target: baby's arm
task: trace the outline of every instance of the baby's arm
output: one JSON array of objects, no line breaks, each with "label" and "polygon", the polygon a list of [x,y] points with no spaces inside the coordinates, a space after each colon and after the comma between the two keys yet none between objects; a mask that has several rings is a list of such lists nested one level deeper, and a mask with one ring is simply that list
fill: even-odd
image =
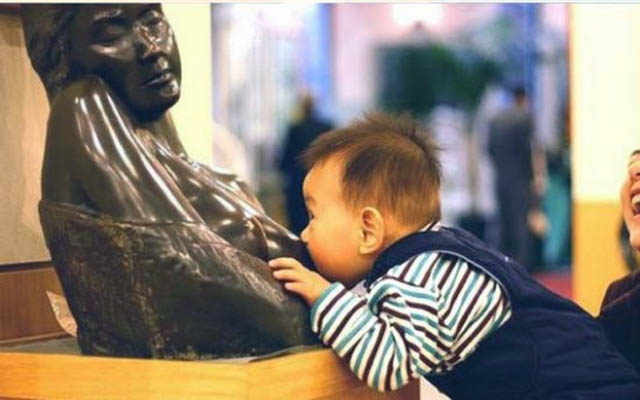
[{"label": "baby's arm", "polygon": [[272,274],[277,280],[284,281],[284,286],[287,290],[295,293],[299,295],[306,301],[309,306],[312,306],[327,288],[331,284],[319,274],[307,268],[294,258],[285,257],[269,260],[269,265],[273,270]]},{"label": "baby's arm", "polygon": [[339,283],[332,284],[316,299],[311,311],[312,329],[324,343],[331,346],[341,358],[345,358],[353,372],[371,387],[378,390],[394,390],[406,384],[412,379],[434,373],[445,372],[470,355],[482,339],[509,317],[504,311],[504,297],[496,290],[497,284],[487,276],[471,269],[466,263],[445,262],[431,254],[419,255],[414,265],[422,265],[425,260],[435,267],[432,272],[441,268],[451,269],[450,273],[432,273],[445,280],[441,284],[437,281],[432,284],[418,284],[407,278],[401,279],[394,276],[420,276],[421,282],[427,274],[401,273],[403,268],[409,270],[413,264],[409,262],[395,268],[398,273],[385,275],[374,284],[365,298],[353,294]]},{"label": "baby's arm", "polygon": [[[311,315],[312,329],[324,343],[331,346],[339,356],[345,358],[353,372],[371,387],[380,391],[393,390],[405,385],[412,379],[429,372],[440,362],[432,356],[423,354],[423,347],[436,345],[428,342],[430,338],[437,340],[430,332],[421,332],[424,328],[407,305],[401,290],[391,285],[383,285],[367,300],[375,306],[382,306],[381,312],[377,315],[371,310],[364,299],[350,292],[340,283],[331,284],[318,274],[307,269],[294,259],[288,258],[281,258],[269,261],[275,278],[284,282],[285,288],[300,295],[312,308]],[[434,308],[432,313],[419,317],[437,322],[437,314]],[[431,306],[425,300],[425,306],[430,312]]]},{"label": "baby's arm", "polygon": [[314,305],[311,312],[312,330],[317,333],[322,341],[333,348],[338,355],[346,360],[354,373],[369,386],[380,391],[395,390],[405,385],[411,380],[432,373],[442,362],[442,353],[434,350],[447,340],[446,332],[438,322],[438,315],[436,310],[438,299],[436,294],[425,294],[415,303],[416,298],[408,298],[406,293],[416,290],[398,282],[379,282],[373,291],[363,298],[352,293],[339,283],[332,284],[322,295]]}]

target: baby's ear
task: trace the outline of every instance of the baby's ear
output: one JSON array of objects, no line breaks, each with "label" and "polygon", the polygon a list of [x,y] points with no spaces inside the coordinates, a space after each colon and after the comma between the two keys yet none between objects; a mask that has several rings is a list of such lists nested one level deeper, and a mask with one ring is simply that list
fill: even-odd
[{"label": "baby's ear", "polygon": [[379,210],[374,207],[365,207],[360,212],[359,218],[360,230],[360,242],[359,251],[361,255],[370,255],[379,252],[382,248],[384,242],[385,232],[385,225],[384,220]]}]

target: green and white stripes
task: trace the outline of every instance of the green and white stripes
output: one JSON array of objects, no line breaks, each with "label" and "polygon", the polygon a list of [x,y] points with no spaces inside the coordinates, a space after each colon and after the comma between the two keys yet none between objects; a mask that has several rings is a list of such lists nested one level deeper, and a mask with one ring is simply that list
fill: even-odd
[{"label": "green and white stripes", "polygon": [[[373,283],[365,298],[352,294],[340,283],[333,283],[313,306],[311,316],[312,328],[324,343],[332,347],[338,355],[346,359],[353,372],[370,386],[380,391],[396,389],[406,384],[410,379],[450,370],[471,354],[481,340],[507,321],[511,315],[508,297],[503,292],[500,285],[487,274],[452,255],[432,252],[418,255],[394,267]],[[437,225],[430,229],[439,229]]]}]

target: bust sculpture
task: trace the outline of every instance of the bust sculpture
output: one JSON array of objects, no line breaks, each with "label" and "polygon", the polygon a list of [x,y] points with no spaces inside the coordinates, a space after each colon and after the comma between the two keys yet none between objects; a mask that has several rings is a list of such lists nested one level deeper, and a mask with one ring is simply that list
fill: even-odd
[{"label": "bust sculpture", "polygon": [[288,255],[310,261],[305,247],[297,237],[269,218],[249,187],[231,173],[207,167],[188,158],[167,110],[179,100],[181,75],[180,59],[173,32],[159,4],[57,4],[53,5],[21,5],[25,41],[32,64],[44,84],[50,104],[42,178],[42,197],[39,207],[44,236],[72,312],[78,324],[78,342],[84,354],[183,359],[258,355],[297,345],[316,342],[308,326],[308,311],[301,301],[284,292],[282,285],[274,280],[264,260]]}]

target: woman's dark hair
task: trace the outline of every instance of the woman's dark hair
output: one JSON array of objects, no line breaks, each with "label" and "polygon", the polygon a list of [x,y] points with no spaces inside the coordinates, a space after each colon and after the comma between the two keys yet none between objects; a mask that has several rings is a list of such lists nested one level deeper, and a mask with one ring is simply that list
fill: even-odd
[{"label": "woman's dark hair", "polygon": [[64,86],[68,83],[70,76],[70,45],[68,29],[79,5],[67,4],[22,4],[20,8],[24,37],[29,57],[33,67],[38,74],[45,87],[49,100]]}]

